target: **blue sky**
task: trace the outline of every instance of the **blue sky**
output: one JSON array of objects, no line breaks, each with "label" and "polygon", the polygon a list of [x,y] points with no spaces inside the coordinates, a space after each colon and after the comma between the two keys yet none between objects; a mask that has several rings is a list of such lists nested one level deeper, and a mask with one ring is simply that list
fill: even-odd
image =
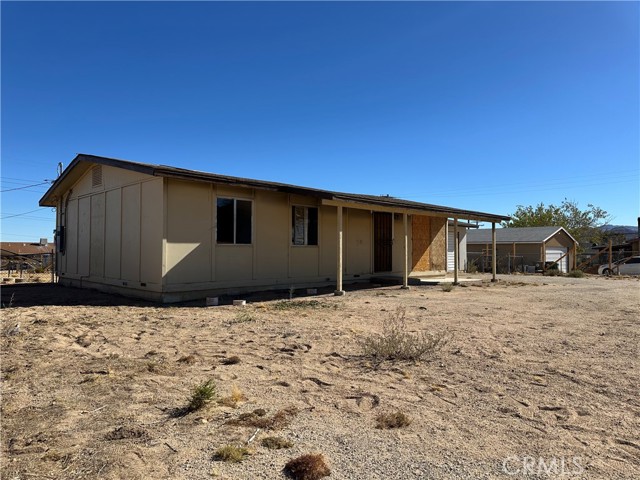
[{"label": "blue sky", "polygon": [[1,2],[2,23],[2,241],[34,240],[52,236],[54,212],[36,205],[46,185],[14,190],[55,178],[57,162],[67,164],[80,152],[349,192],[390,195],[425,202],[503,214],[513,213],[518,205],[560,203],[565,197],[585,208],[590,202],[610,212],[616,224],[635,224],[640,211],[639,163],[640,155],[640,4],[603,2],[331,3]]}]

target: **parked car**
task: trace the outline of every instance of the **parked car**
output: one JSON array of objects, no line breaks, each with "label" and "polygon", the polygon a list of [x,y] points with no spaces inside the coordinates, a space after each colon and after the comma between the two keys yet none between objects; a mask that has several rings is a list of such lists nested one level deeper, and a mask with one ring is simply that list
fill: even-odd
[{"label": "parked car", "polygon": [[608,264],[601,265],[598,270],[598,274],[609,275],[613,274],[630,275],[640,275],[640,256],[634,256],[619,261],[614,263],[610,270]]}]

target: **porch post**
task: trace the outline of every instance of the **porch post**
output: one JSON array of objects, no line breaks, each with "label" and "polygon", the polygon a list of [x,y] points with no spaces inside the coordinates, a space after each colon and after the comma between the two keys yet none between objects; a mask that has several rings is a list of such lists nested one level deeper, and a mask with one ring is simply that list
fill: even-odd
[{"label": "porch post", "polygon": [[458,219],[454,217],[454,285],[458,285],[459,255],[458,229]]},{"label": "porch post", "polygon": [[337,277],[336,275],[337,282],[336,289],[333,294],[340,297],[346,293],[343,289],[343,207],[338,205],[337,210]]},{"label": "porch post", "polygon": [[403,280],[403,284],[401,288],[405,289],[409,289],[408,282],[408,223],[408,216],[406,212],[403,215],[404,237],[404,257]]},{"label": "porch post", "polygon": [[495,222],[492,222],[492,278],[491,282],[496,282],[496,273],[497,267],[496,269],[497,264],[496,257],[497,253],[496,242],[496,226]]}]

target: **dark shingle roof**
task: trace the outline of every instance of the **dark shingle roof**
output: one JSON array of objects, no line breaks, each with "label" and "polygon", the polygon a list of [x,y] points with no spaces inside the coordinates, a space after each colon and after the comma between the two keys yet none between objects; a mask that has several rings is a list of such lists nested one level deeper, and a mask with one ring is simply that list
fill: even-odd
[{"label": "dark shingle roof", "polygon": [[168,166],[142,163],[84,154],[78,154],[71,163],[43,196],[40,201],[40,206],[56,206],[55,199],[58,188],[73,169],[82,162],[106,165],[139,172],[150,175],[189,180],[248,187],[309,196],[329,200],[352,202],[363,204],[402,209],[410,209],[467,219],[494,222],[509,220],[508,216],[422,203],[385,196],[378,196],[336,192],[274,182],[222,175],[185,169]]},{"label": "dark shingle roof", "polygon": [[[560,230],[561,230],[571,237],[566,230],[561,227],[553,226],[548,227],[524,227],[518,228],[514,227],[506,228],[500,228],[496,229],[496,239],[497,243],[541,243],[546,240]],[[481,243],[483,244],[492,242],[492,233],[491,229],[478,229],[476,230],[469,230],[467,234],[467,243]]]}]

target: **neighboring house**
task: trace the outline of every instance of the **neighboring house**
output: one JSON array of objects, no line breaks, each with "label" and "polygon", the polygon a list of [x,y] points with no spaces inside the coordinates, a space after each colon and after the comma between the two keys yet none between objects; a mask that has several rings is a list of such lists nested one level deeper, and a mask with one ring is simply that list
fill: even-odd
[{"label": "neighboring house", "polygon": [[231,177],[165,166],[147,164],[79,154],[40,200],[40,205],[56,207],[59,282],[63,284],[88,287],[167,302],[181,301],[221,293],[236,293],[253,290],[326,285],[336,285],[336,294],[343,294],[343,282],[362,281],[381,274],[400,275],[406,287],[409,274],[446,270],[446,226],[448,217],[496,223],[509,218],[504,216],[407,201],[390,197],[349,194],[250,179]]},{"label": "neighboring house", "polygon": [[[511,227],[496,229],[497,258],[502,270],[507,270],[511,272],[521,270],[527,266],[533,267],[537,265],[542,266],[544,262],[556,262],[560,271],[568,272],[575,267],[577,242],[563,227],[525,227],[521,228]],[[486,263],[485,259],[491,255],[491,244],[492,238],[490,229],[479,229],[477,230],[469,230],[467,234],[467,251],[468,261],[474,261],[481,264]]]},{"label": "neighboring house", "polygon": [[[463,271],[467,271],[467,232],[469,228],[478,229],[478,223],[461,222],[457,222],[457,234],[459,251],[458,256],[458,270]],[[451,272],[454,271],[455,259],[455,244],[456,232],[455,234],[456,225],[454,221],[450,220],[449,219],[447,227],[447,272]]]},{"label": "neighboring house", "polygon": [[39,243],[17,242],[0,242],[0,255],[3,270],[9,269],[34,268],[43,268],[51,264],[55,247],[54,244],[48,243],[47,239],[43,238]]}]

